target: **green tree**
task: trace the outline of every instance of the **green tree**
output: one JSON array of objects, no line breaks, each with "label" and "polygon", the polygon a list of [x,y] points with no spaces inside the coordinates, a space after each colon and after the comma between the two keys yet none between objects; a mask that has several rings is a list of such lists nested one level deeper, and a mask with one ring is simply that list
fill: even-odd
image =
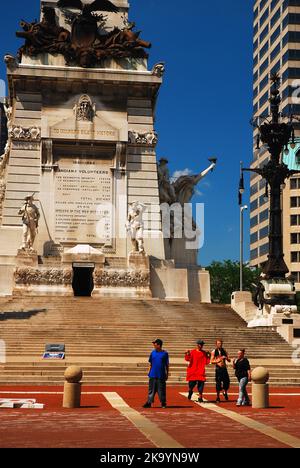
[{"label": "green tree", "polygon": [[[240,265],[238,261],[224,260],[226,261],[220,262],[215,261],[206,269],[210,272],[211,280],[211,289],[212,303],[230,304],[232,292],[240,290]],[[259,281],[261,270],[250,268],[248,264],[243,265],[243,290],[254,292],[255,286]]]}]

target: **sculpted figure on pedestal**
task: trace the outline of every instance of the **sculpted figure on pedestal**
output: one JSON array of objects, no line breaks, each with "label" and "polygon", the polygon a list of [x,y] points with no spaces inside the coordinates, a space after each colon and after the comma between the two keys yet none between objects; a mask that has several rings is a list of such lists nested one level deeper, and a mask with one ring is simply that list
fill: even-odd
[{"label": "sculpted figure on pedestal", "polygon": [[128,232],[130,235],[132,243],[134,249],[131,253],[139,252],[140,253],[144,253],[144,231],[143,214],[145,211],[146,207],[138,201],[134,201],[131,205],[128,215],[128,219],[126,227]]},{"label": "sculpted figure on pedestal", "polygon": [[21,249],[24,250],[33,250],[33,246],[37,233],[39,220],[40,218],[40,214],[39,210],[36,205],[33,204],[34,199],[33,195],[25,197],[25,203],[19,211],[19,215],[23,216],[22,217],[23,227],[23,239]]}]

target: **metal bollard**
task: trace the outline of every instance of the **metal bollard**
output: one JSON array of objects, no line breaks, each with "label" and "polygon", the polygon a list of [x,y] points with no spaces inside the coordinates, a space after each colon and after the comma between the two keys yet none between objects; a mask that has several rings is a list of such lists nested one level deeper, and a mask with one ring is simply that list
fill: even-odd
[{"label": "metal bollard", "polygon": [[66,380],[64,386],[63,408],[80,408],[81,400],[81,385],[80,380],[81,382],[83,376],[83,372],[81,368],[77,366],[69,366],[66,370],[64,375]]},{"label": "metal bollard", "polygon": [[269,374],[268,370],[263,367],[256,367],[252,372],[252,407],[258,409],[269,408],[269,384],[267,383],[269,379]]}]

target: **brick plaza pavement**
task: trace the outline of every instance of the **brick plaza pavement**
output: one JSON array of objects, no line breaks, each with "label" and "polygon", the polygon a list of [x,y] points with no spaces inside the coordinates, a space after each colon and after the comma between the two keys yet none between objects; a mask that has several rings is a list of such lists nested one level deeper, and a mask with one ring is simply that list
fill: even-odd
[{"label": "brick plaza pavement", "polygon": [[24,409],[0,409],[0,447],[69,448],[150,448],[161,447],[194,448],[212,447],[221,448],[283,448],[300,447],[300,388],[270,388],[270,409],[256,410],[249,407],[236,408],[237,387],[231,387],[230,402],[223,402],[219,405],[214,404],[215,394],[213,388],[206,388],[205,397],[208,401],[202,405],[186,399],[186,386],[170,386],[168,388],[168,408],[162,409],[157,401],[152,409],[141,408],[147,397],[147,386],[133,386],[95,387],[83,386],[82,405],[80,409],[70,410],[62,408],[62,387],[0,387],[0,398],[36,398],[38,402],[46,404],[44,410]]}]

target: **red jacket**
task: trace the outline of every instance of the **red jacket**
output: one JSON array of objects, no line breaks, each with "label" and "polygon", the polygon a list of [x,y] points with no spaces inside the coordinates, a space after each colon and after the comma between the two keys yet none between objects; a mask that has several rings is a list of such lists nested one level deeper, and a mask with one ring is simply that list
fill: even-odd
[{"label": "red jacket", "polygon": [[185,354],[185,360],[189,362],[189,365],[187,369],[187,381],[206,381],[205,367],[210,363],[210,359],[207,355],[205,351],[199,351],[198,349],[194,349],[190,354]]}]

